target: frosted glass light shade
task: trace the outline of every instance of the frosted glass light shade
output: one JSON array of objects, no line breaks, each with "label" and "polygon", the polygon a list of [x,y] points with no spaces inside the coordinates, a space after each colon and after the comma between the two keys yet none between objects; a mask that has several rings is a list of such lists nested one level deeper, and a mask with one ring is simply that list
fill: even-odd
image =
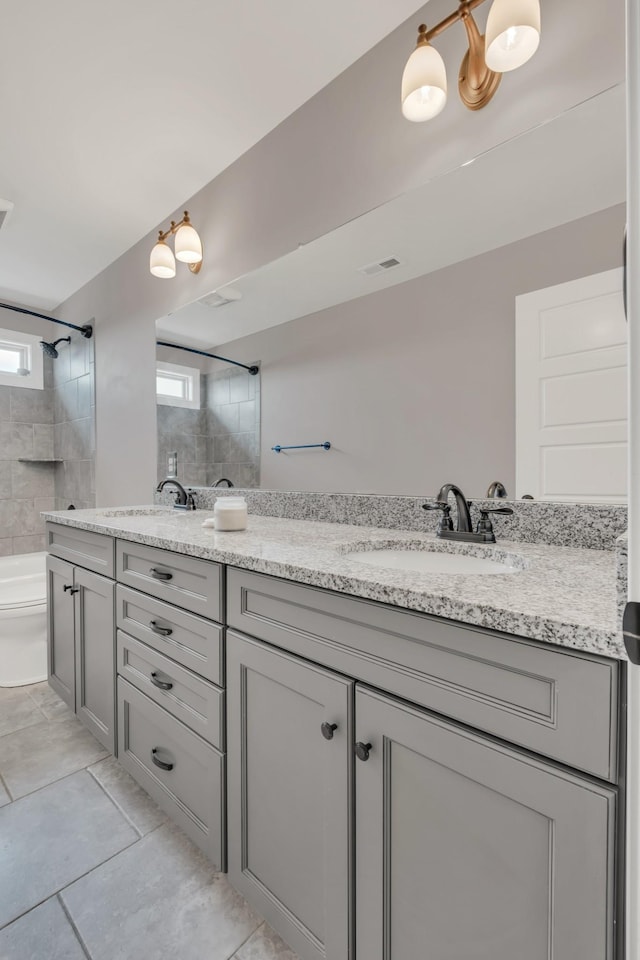
[{"label": "frosted glass light shade", "polygon": [[488,18],[485,37],[485,62],[491,70],[502,73],[517,69],[529,60],[537,50],[540,40],[541,20],[539,0],[494,0]]},{"label": "frosted glass light shade", "polygon": [[202,244],[199,235],[193,226],[189,222],[180,227],[175,234],[175,257],[182,262],[189,263],[199,263],[202,259]]},{"label": "frosted glass light shade", "polygon": [[169,246],[163,241],[158,241],[154,246],[150,255],[150,271],[153,276],[160,278],[173,278],[176,274],[176,268],[174,255]]},{"label": "frosted glass light shade", "polygon": [[428,44],[419,44],[410,56],[405,67],[402,80],[402,111],[406,119],[416,122],[426,121],[438,115],[445,106],[447,97],[447,81],[445,64],[437,50]]}]

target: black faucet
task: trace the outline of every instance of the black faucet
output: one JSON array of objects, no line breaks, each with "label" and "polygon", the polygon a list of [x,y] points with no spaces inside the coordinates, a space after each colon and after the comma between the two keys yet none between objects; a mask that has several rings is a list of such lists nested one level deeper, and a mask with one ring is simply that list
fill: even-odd
[{"label": "black faucet", "polygon": [[174,506],[175,509],[193,510],[197,509],[192,490],[187,490],[175,479],[171,478],[167,478],[159,482],[156,491],[161,493],[166,485],[171,485],[175,487],[177,491]]},{"label": "black faucet", "polygon": [[234,486],[233,482],[227,478],[221,478],[209,486],[216,488],[224,484],[229,488],[233,488]]},{"label": "black faucet", "polygon": [[507,491],[504,485],[499,481],[493,481],[487,490],[486,497],[488,499],[507,498]]},{"label": "black faucet", "polygon": [[[466,498],[459,487],[454,484],[448,483],[443,485],[434,502],[422,504],[424,510],[442,510],[442,517],[438,525],[436,536],[440,538],[465,542],[480,543],[495,543],[496,539],[490,516],[491,514],[512,515],[514,510],[508,507],[480,509],[480,520],[474,533],[469,508],[471,504]],[[455,529],[451,517],[451,506],[448,501],[450,493],[454,493],[457,509],[457,525]]]}]

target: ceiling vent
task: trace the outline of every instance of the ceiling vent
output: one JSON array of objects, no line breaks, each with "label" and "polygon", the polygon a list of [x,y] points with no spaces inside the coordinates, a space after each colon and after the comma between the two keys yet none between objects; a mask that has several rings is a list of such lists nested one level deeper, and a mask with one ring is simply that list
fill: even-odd
[{"label": "ceiling vent", "polygon": [[401,261],[395,257],[389,257],[389,258],[357,268],[359,272],[360,272],[366,276],[374,276],[397,267],[401,265]]},{"label": "ceiling vent", "polygon": [[209,307],[221,307],[233,302],[239,301],[242,297],[242,293],[232,288],[228,287],[218,291],[214,291],[202,298],[199,302]]},{"label": "ceiling vent", "polygon": [[0,229],[5,226],[14,207],[14,204],[10,201],[0,198]]}]

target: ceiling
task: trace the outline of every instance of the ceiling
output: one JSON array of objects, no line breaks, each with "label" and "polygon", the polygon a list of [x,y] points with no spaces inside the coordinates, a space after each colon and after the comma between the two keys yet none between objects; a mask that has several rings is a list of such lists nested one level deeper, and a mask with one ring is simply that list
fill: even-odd
[{"label": "ceiling", "polygon": [[321,17],[316,4],[302,4],[297,0],[208,0],[112,0],[106,5],[85,0],[25,1],[2,4],[4,45],[0,62],[0,114],[3,120],[0,165],[0,197],[15,204],[0,233],[0,298],[51,310],[103,269],[415,11],[423,4],[410,0],[323,0]]},{"label": "ceiling", "polygon": [[[458,169],[373,210],[280,259],[218,290],[224,297],[240,294],[241,298],[216,308],[196,302],[158,321],[157,329],[164,337],[178,343],[208,349],[331,306],[403,282],[624,202],[626,194],[625,133],[625,86],[621,84],[471,161]],[[373,276],[365,276],[358,268],[391,257],[400,259],[400,266]]]}]

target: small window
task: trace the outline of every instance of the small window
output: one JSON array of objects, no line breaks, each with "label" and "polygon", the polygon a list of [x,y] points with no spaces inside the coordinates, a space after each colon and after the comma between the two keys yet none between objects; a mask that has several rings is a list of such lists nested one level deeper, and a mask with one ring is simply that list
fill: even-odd
[{"label": "small window", "polygon": [[159,404],[184,407],[196,409],[200,409],[200,371],[196,368],[167,363],[157,363],[156,384],[157,400]]},{"label": "small window", "polygon": [[20,332],[0,329],[0,385],[22,387],[37,389],[43,389],[43,356],[39,346],[40,338]]}]

